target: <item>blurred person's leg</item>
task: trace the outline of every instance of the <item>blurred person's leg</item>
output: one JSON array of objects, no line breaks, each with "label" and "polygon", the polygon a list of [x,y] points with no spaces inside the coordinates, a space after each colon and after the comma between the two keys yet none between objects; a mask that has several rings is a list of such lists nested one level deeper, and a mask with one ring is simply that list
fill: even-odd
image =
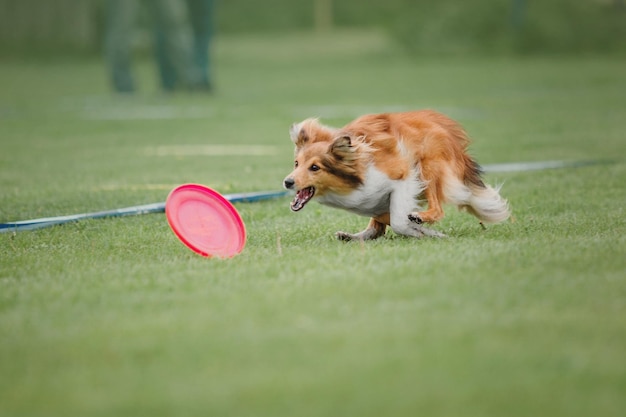
[{"label": "blurred person's leg", "polygon": [[186,3],[182,0],[152,0],[148,3],[153,7],[157,26],[157,40],[155,48],[157,55],[162,84],[165,89],[180,88],[193,88],[198,82],[199,77],[194,68],[192,54],[192,34],[189,23]]},{"label": "blurred person's leg", "polygon": [[166,91],[172,91],[176,89],[177,82],[176,69],[170,60],[166,48],[166,37],[163,31],[158,26],[155,30],[155,51],[158,70],[162,88]]},{"label": "blurred person's leg", "polygon": [[135,87],[132,72],[132,39],[133,31],[139,5],[137,0],[107,0],[105,44],[105,57],[107,62],[107,66],[113,87],[117,92],[133,92]]},{"label": "blurred person's leg", "polygon": [[187,0],[188,9],[193,33],[193,61],[198,75],[199,83],[198,88],[206,90],[211,90],[210,45],[211,37],[213,33],[213,10],[214,0]]}]

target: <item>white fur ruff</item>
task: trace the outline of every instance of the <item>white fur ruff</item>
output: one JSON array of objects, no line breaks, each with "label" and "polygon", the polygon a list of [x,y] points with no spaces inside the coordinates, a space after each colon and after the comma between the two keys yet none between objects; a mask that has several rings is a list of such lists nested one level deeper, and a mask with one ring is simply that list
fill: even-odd
[{"label": "white fur ruff", "polygon": [[359,215],[369,217],[376,217],[390,212],[393,229],[394,219],[403,222],[407,221],[408,215],[417,208],[417,197],[424,191],[425,185],[419,178],[417,172],[413,172],[406,180],[392,180],[386,174],[379,170],[371,163],[367,169],[363,184],[353,191],[347,194],[328,193],[317,198],[320,203],[331,207],[344,209]]}]

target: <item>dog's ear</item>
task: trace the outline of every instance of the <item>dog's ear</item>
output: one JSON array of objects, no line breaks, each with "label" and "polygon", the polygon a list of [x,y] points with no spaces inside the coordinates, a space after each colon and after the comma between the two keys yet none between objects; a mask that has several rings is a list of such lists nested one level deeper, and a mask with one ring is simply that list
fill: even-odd
[{"label": "dog's ear", "polygon": [[291,125],[289,133],[290,133],[290,137],[292,141],[295,145],[299,146],[308,140],[306,136],[306,134],[303,129],[303,123],[295,123]]},{"label": "dog's ear", "polygon": [[352,145],[352,140],[351,136],[347,134],[344,134],[334,139],[332,145],[331,144],[331,149],[344,149],[344,150],[351,147]]},{"label": "dog's ear", "polygon": [[314,118],[309,118],[299,123],[295,123],[291,126],[290,131],[290,137],[293,143],[299,148],[311,141],[310,134],[311,129],[313,129],[318,126],[318,120]]},{"label": "dog's ear", "polygon": [[332,141],[329,148],[329,152],[336,157],[339,161],[350,161],[355,159],[355,155],[356,149],[353,144],[353,140],[351,136],[347,134],[343,134]]}]

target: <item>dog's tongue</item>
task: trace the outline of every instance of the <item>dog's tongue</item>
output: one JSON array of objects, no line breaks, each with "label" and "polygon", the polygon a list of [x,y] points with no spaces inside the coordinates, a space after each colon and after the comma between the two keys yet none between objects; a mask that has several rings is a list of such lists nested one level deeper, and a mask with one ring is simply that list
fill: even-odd
[{"label": "dog's tongue", "polygon": [[296,194],[291,204],[292,211],[298,211],[302,209],[306,204],[313,196],[315,191],[313,187],[307,187],[296,192]]}]

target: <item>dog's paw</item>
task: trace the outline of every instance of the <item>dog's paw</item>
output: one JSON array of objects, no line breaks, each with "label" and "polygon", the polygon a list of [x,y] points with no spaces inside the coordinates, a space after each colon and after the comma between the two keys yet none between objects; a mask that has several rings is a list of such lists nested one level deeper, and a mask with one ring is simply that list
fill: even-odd
[{"label": "dog's paw", "polygon": [[442,233],[432,229],[421,226],[415,226],[415,229],[423,236],[439,238],[444,238],[447,236],[446,235]]},{"label": "dog's paw", "polygon": [[423,222],[423,221],[420,216],[416,213],[412,213],[408,215],[409,222],[410,221],[417,224],[422,224]]},{"label": "dog's paw", "polygon": [[354,235],[345,232],[339,231],[335,233],[336,238],[341,241],[345,241],[346,242],[351,241],[354,239]]}]

